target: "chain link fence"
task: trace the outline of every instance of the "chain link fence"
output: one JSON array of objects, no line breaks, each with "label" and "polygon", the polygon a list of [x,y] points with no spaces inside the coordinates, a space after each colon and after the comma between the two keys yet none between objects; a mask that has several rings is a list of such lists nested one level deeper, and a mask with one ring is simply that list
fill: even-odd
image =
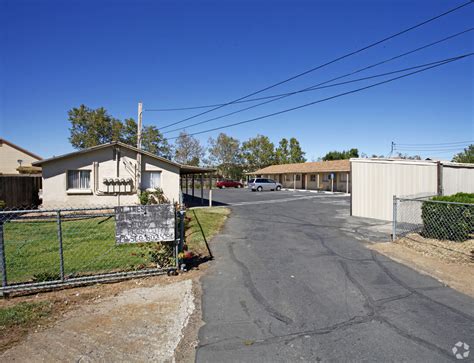
[{"label": "chain link fence", "polygon": [[[9,210],[0,210],[0,267],[2,275],[2,292],[38,289],[122,279],[134,276],[140,276],[163,273],[176,270],[178,266],[178,247],[183,244],[180,224],[184,225],[184,213],[173,208],[174,239],[170,241],[130,243],[117,243],[117,223],[118,209],[113,207],[57,209],[43,210],[39,209]],[[142,206],[146,215],[146,208],[152,206]]]},{"label": "chain link fence", "polygon": [[394,197],[393,212],[393,240],[414,233],[426,238],[462,242],[474,238],[474,204],[451,202],[432,200],[432,196],[424,196],[420,197]]}]

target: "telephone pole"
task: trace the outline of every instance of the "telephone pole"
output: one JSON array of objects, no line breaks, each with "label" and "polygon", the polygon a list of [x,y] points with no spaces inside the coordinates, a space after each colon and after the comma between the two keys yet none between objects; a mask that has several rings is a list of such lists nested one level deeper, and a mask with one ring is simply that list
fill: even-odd
[{"label": "telephone pole", "polygon": [[[142,102],[138,102],[138,112],[137,133],[137,149],[141,150],[142,142],[142,120],[143,106]],[[137,152],[137,193],[140,194],[141,190],[141,184],[142,164],[142,156],[140,152]]]}]

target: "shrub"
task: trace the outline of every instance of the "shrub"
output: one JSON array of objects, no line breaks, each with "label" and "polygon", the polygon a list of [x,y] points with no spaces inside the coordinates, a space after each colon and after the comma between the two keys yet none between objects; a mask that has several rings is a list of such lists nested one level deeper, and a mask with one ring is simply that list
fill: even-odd
[{"label": "shrub", "polygon": [[141,205],[162,204],[169,203],[168,199],[166,198],[162,189],[160,188],[155,189],[157,190],[151,191],[146,190],[141,192],[139,197],[140,203]]},{"label": "shrub", "polygon": [[0,200],[0,210],[5,209],[6,207],[6,202],[2,200]]},{"label": "shrub", "polygon": [[[474,194],[460,193],[450,196],[438,196],[431,199],[435,200],[423,202],[422,209],[423,230],[422,233],[423,237],[456,241],[466,241],[474,231],[474,203]],[[438,203],[435,201],[464,203],[466,204],[460,204]]]},{"label": "shrub", "polygon": [[145,243],[140,245],[142,252],[140,256],[155,264],[159,268],[164,268],[170,266],[174,264],[174,246],[170,243]]},{"label": "shrub", "polygon": [[461,203],[474,204],[474,193],[458,193],[453,195],[447,196],[436,196],[431,199],[438,201],[454,202]]}]

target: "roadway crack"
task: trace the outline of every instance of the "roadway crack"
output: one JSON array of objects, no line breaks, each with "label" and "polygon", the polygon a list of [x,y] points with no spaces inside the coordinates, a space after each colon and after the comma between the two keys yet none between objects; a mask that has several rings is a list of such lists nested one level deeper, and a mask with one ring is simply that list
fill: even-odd
[{"label": "roadway crack", "polygon": [[293,323],[293,320],[278,311],[270,305],[270,304],[263,296],[256,287],[253,281],[249,270],[245,264],[236,258],[233,248],[233,243],[228,244],[228,248],[231,259],[235,262],[242,272],[244,285],[245,285],[255,300],[266,310],[269,315],[278,320],[288,325],[289,324]]}]

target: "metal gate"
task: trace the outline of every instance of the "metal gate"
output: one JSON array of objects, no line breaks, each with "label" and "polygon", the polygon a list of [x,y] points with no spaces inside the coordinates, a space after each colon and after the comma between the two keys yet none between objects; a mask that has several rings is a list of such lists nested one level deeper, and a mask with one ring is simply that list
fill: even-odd
[{"label": "metal gate", "polygon": [[41,209],[0,211],[0,266],[2,283],[1,292],[5,293],[13,291],[47,289],[71,285],[78,285],[166,273],[177,269],[179,265],[179,248],[184,244],[184,211],[177,211],[173,205],[148,205],[142,206],[79,208],[40,210]]}]

